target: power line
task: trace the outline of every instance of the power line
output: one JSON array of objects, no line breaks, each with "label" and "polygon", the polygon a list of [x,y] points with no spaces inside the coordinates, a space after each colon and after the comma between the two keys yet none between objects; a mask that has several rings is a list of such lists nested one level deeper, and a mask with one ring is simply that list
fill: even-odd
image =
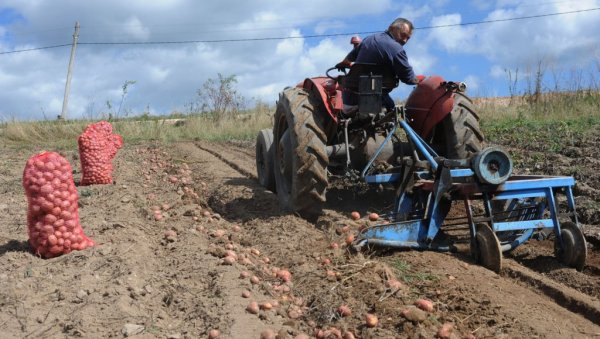
[{"label": "power line", "polygon": [[480,24],[501,22],[521,20],[531,19],[538,18],[554,16],[568,14],[572,14],[600,10],[600,8],[593,8],[589,9],[577,10],[565,12],[544,14],[528,16],[519,17],[511,18],[499,19],[480,21],[469,22],[465,23],[453,24],[432,26],[428,26],[416,28],[414,29],[426,29],[443,28],[461,26],[477,25]]},{"label": "power line", "polygon": [[[171,41],[126,42],[79,42],[78,45],[148,45],[173,44],[217,43],[238,42],[268,41],[279,40],[324,38],[328,37],[347,36],[356,34],[367,35],[382,32],[380,31],[364,31],[359,32],[323,34],[307,35],[303,36],[281,37],[244,38],[234,39],[197,40]],[[455,27],[477,25],[482,24],[523,20],[562,15],[588,12],[600,10],[600,7],[594,8],[554,13],[527,16],[510,18],[477,21],[453,24],[418,27],[415,27],[415,30],[423,30]],[[0,52],[0,55],[32,51],[37,50],[50,49],[70,46],[71,44],[56,45],[4,52]]]},{"label": "power line", "polygon": [[68,46],[71,46],[71,44],[59,44],[61,45],[56,45],[40,47],[26,49],[9,51],[4,52],[0,52],[0,54],[9,54],[25,52],[33,51],[38,50],[50,49]]},{"label": "power line", "polygon": [[273,37],[251,38],[229,39],[203,40],[166,41],[159,41],[137,42],[80,42],[79,45],[146,45],[169,44],[180,44],[203,43],[214,43],[237,42],[267,41],[272,40],[306,39],[327,37],[346,36],[356,34],[371,34],[380,32],[382,31],[374,31],[370,32],[341,33],[313,35],[283,37]]},{"label": "power line", "polygon": [[[234,42],[243,42],[276,40],[299,39],[321,38],[328,37],[347,36],[356,34],[367,35],[382,32],[380,31],[362,31],[364,32],[338,33],[298,36],[296,37],[274,37],[252,38],[228,39],[206,40],[169,41],[147,42],[93,42],[81,43],[79,44],[92,45],[126,45],[171,44],[209,43]],[[490,23],[509,21],[532,19],[537,18],[586,12],[600,10],[600,8],[596,8],[545,14],[520,17],[479,21],[463,23],[443,25],[419,27],[415,27],[415,30],[423,30],[441,28],[446,28],[460,26],[466,26]]]}]

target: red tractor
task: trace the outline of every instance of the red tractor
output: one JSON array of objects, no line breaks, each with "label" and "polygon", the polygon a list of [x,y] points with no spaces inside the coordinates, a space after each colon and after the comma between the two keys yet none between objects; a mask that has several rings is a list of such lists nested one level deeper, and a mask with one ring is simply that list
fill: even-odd
[{"label": "red tractor", "polygon": [[[375,65],[363,64],[354,64],[349,72],[334,76],[328,74],[336,68],[330,68],[324,76],[308,78],[294,87],[288,87],[279,95],[272,129],[261,130],[257,136],[256,151],[257,170],[260,183],[269,190],[276,192],[282,208],[309,218],[319,215],[326,200],[326,191],[331,178],[340,176],[359,180],[369,173],[392,173],[405,165],[402,159],[414,153],[407,141],[395,132],[394,125],[401,119],[407,122],[417,135],[440,156],[449,159],[465,159],[482,150],[484,137],[480,129],[478,118],[471,100],[465,95],[466,86],[462,83],[446,81],[440,76],[428,76],[414,88],[403,107],[397,106],[392,110],[385,109],[382,104],[382,94],[387,93],[398,85],[398,81]],[[349,109],[344,107],[342,95],[345,91],[354,95],[359,104]]]}]

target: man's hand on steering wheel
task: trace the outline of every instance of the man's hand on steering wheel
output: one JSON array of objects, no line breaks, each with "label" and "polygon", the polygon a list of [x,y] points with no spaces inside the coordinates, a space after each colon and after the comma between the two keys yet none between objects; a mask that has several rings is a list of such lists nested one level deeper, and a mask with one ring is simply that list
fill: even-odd
[{"label": "man's hand on steering wheel", "polygon": [[350,68],[350,63],[345,60],[335,65],[335,68],[340,72],[344,72],[342,73],[346,74],[346,69]]},{"label": "man's hand on steering wheel", "polygon": [[330,75],[329,72],[333,70],[336,70],[344,75],[347,75],[347,69],[351,68],[351,63],[350,63],[345,60],[341,62],[340,62],[333,67],[327,70],[326,72],[326,76],[331,79],[338,80],[338,77],[342,75]]}]

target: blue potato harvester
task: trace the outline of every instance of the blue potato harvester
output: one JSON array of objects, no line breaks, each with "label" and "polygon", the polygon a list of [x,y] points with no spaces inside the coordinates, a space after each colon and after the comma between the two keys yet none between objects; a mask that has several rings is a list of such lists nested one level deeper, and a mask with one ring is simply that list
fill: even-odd
[{"label": "blue potato harvester", "polygon": [[[458,238],[447,236],[454,231],[468,228],[470,251],[476,262],[489,269],[498,272],[502,269],[502,252],[510,251],[533,238],[544,239],[553,231],[555,235],[554,255],[565,265],[582,270],[585,264],[587,253],[586,241],[577,221],[573,194],[574,178],[561,176],[512,175],[513,164],[508,154],[498,147],[487,147],[468,159],[446,159],[439,156],[411,127],[404,119],[404,110],[400,108],[387,138],[371,158],[361,174],[363,179],[370,184],[393,184],[398,187],[393,211],[382,216],[383,223],[364,229],[355,241],[355,248],[360,249],[367,245],[425,250],[451,251],[456,249],[455,242]],[[395,133],[398,126],[404,130],[413,154],[404,158],[398,172],[370,175],[369,171],[380,152]],[[457,217],[451,210],[453,202],[462,202],[465,214]],[[558,195],[566,196],[566,211],[559,213]]]}]

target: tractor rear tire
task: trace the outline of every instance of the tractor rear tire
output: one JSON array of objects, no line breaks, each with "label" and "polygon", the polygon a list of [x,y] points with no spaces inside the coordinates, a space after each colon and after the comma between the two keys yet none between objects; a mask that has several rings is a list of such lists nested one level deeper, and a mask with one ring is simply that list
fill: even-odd
[{"label": "tractor rear tire", "polygon": [[270,191],[275,192],[274,159],[273,134],[272,129],[264,129],[258,132],[256,143],[256,163],[258,180],[261,185]]},{"label": "tractor rear tire", "polygon": [[438,135],[434,136],[434,141],[445,143],[438,148],[442,153],[440,155],[450,159],[465,159],[482,150],[483,148],[484,137],[479,124],[479,120],[472,102],[468,97],[461,93],[455,93],[453,109],[443,120],[436,132]]},{"label": "tractor rear tire", "polygon": [[274,138],[275,158],[274,169],[277,192],[281,207],[286,211],[296,213],[307,219],[313,219],[321,214],[323,205],[326,200],[326,190],[328,185],[327,170],[329,159],[326,151],[327,139],[324,122],[326,115],[319,109],[323,105],[303,89],[294,87],[286,89],[280,96],[275,115]]}]

